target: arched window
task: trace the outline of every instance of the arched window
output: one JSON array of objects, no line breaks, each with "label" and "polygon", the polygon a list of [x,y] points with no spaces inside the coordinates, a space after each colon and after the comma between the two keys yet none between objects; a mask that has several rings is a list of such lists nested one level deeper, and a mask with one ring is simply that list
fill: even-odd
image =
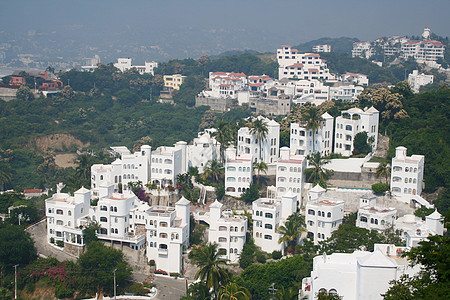
[{"label": "arched window", "polygon": [[153,247],[153,242],[150,242],[150,247]]},{"label": "arched window", "polygon": [[368,221],[367,218],[368,217],[362,216],[360,218],[361,223],[362,222],[367,222]]},{"label": "arched window", "polygon": [[56,212],[56,214],[61,215],[63,215],[63,210],[59,209],[57,209]]},{"label": "arched window", "polygon": [[70,216],[72,215],[70,209],[68,212],[69,217]]},{"label": "arched window", "polygon": [[273,214],[271,213],[265,213],[265,217],[268,218],[273,218]]},{"label": "arched window", "polygon": [[57,220],[56,223],[58,225],[63,225],[63,221],[61,220]]},{"label": "arched window", "polygon": [[227,227],[225,226],[219,226],[219,231],[227,231]]},{"label": "arched window", "polygon": [[315,211],[313,209],[309,209],[308,212],[309,215],[315,215]]},{"label": "arched window", "polygon": [[233,250],[234,249],[230,248],[230,254],[233,254]]},{"label": "arched window", "polygon": [[100,222],[107,222],[107,218],[105,217],[100,217]]},{"label": "arched window", "polygon": [[227,255],[227,250],[223,248],[219,248],[221,249],[218,249],[218,253],[221,255]]},{"label": "arched window", "polygon": [[256,211],[256,216],[259,216],[259,211]]},{"label": "arched window", "polygon": [[331,218],[331,212],[328,212],[327,215],[328,218]]},{"label": "arched window", "polygon": [[165,233],[160,233],[159,236],[161,238],[166,238],[169,236]]},{"label": "arched window", "polygon": [[272,240],[272,236],[270,235],[264,235],[264,239],[271,240]]},{"label": "arched window", "polygon": [[168,223],[166,222],[160,222],[160,227],[168,227]]},{"label": "arched window", "polygon": [[227,242],[227,238],[223,237],[219,237],[218,242],[225,243],[223,242]]},{"label": "arched window", "polygon": [[265,228],[268,229],[273,229],[273,228],[272,224],[265,224]]}]

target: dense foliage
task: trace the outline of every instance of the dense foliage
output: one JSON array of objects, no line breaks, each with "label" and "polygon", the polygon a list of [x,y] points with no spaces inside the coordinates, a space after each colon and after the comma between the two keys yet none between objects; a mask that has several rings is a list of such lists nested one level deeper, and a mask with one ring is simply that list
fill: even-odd
[{"label": "dense foliage", "polygon": [[33,242],[28,233],[24,232],[23,227],[4,224],[0,223],[0,267],[4,272],[9,273],[14,272],[13,266],[17,264],[21,266],[27,265],[36,258],[36,251]]}]

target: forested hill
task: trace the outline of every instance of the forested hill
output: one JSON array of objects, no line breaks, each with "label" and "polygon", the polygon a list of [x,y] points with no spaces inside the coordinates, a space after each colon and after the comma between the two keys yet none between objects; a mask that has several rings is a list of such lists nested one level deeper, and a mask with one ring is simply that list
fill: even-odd
[{"label": "forested hill", "polygon": [[312,51],[312,47],[315,45],[330,44],[333,52],[340,53],[344,53],[348,54],[351,53],[353,47],[353,43],[359,41],[359,39],[355,38],[344,37],[336,38],[331,38],[325,37],[311,41],[294,46],[294,48],[305,52]]}]

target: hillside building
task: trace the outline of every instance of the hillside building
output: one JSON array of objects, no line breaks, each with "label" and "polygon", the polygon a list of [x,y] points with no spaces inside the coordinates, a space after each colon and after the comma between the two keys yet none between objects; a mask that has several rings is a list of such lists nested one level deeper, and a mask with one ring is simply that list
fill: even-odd
[{"label": "hillside building", "polygon": [[396,156],[392,159],[391,170],[391,174],[390,191],[395,197],[406,198],[416,195],[420,195],[422,193],[423,185],[424,163],[424,155],[417,155],[407,156],[407,148],[400,146],[396,148]]},{"label": "hillside building", "polygon": [[413,70],[413,72],[412,73],[408,75],[408,82],[410,85],[414,93],[419,93],[420,89],[420,87],[424,86],[428,84],[432,84],[434,80],[434,76],[432,75],[427,75],[423,73],[419,74],[419,70]]},{"label": "hillside building", "polygon": [[158,63],[154,61],[150,62],[145,62],[144,66],[142,66],[132,65],[132,59],[130,58],[118,58],[118,62],[114,63],[114,67],[118,68],[121,72],[124,72],[132,68],[136,68],[136,69],[141,75],[146,73],[149,74],[154,75],[154,69],[158,68]]},{"label": "hillside building", "polygon": [[303,173],[306,168],[306,157],[302,155],[291,154],[290,148],[284,147],[280,149],[280,157],[276,163],[276,184],[277,196],[281,196],[287,193],[292,193],[296,195],[298,200],[300,201],[302,197],[304,184],[305,179],[304,178]]},{"label": "hillside building", "polygon": [[235,148],[229,147],[231,148],[226,149],[225,158],[225,186],[226,194],[236,197],[240,197],[250,186],[252,182],[253,178],[253,158],[252,154],[244,154],[237,155]]},{"label": "hillside building", "polygon": [[373,193],[369,193],[362,196],[361,195],[359,207],[357,215],[356,226],[360,228],[371,230],[383,231],[388,229],[393,228],[396,218],[397,214],[397,210],[395,208],[379,207],[376,204],[376,197]]},{"label": "hillside building", "polygon": [[327,44],[324,44],[320,45],[315,45],[312,47],[312,51],[318,53],[322,52],[327,53],[331,52],[331,45]]},{"label": "hillside building", "polygon": [[414,247],[418,246],[420,242],[426,239],[431,235],[443,235],[444,229],[444,219],[442,215],[437,212],[437,210],[428,216],[426,216],[426,220],[424,221],[419,217],[412,215],[406,215],[397,219],[394,225],[395,229],[401,230],[403,236],[406,240],[406,247]]},{"label": "hillside building", "polygon": [[172,75],[164,75],[163,77],[164,83],[164,87],[167,89],[179,90],[184,81],[184,79],[187,77],[180,74],[174,74]]}]

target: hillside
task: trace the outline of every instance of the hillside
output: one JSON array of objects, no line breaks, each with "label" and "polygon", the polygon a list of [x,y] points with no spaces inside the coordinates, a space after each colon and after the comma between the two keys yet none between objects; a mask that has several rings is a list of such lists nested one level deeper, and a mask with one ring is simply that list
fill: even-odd
[{"label": "hillside", "polygon": [[322,44],[327,44],[331,45],[332,52],[340,53],[344,53],[348,54],[351,53],[353,47],[353,43],[359,41],[359,39],[346,37],[334,38],[326,37],[300,44],[293,47],[301,51],[307,52],[312,50],[312,46]]}]

